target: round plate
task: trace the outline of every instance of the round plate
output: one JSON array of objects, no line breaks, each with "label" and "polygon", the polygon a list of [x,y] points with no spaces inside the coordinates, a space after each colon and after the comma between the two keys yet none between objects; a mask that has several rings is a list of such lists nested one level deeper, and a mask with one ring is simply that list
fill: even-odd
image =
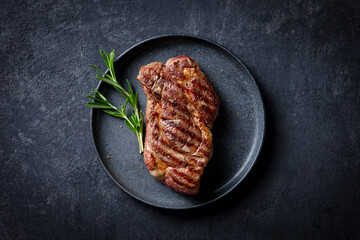
[{"label": "round plate", "polygon": [[[141,66],[156,61],[166,62],[170,58],[180,55],[185,55],[193,58],[200,66],[202,70],[211,81],[221,101],[219,115],[212,130],[213,136],[214,154],[204,171],[200,183],[200,190],[199,194],[192,196],[175,192],[151,176],[143,160],[143,155],[139,154],[138,144],[136,136],[121,120],[95,109],[92,112],[92,129],[94,142],[100,159],[105,169],[114,181],[126,192],[137,199],[154,206],[171,209],[184,209],[198,207],[214,201],[228,193],[241,182],[251,169],[260,151],[263,140],[265,120],[263,104],[259,90],[253,77],[239,58],[218,44],[200,37],[171,35],[152,38],[144,41],[130,48],[119,57],[114,64],[117,78],[124,87],[127,78],[134,89],[139,95],[140,108],[145,112],[146,98],[141,85],[136,79]],[[104,83],[100,83],[98,89],[114,104],[124,103],[124,99],[116,90]]]}]

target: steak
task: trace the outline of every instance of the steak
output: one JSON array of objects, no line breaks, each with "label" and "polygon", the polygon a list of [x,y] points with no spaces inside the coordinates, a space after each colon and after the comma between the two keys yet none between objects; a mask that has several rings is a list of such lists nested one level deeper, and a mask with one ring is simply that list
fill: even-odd
[{"label": "steak", "polygon": [[141,67],[137,80],[142,84],[144,91],[147,96],[146,117],[146,131],[144,155],[145,162],[151,175],[161,181],[169,187],[179,192],[187,194],[195,194],[199,192],[199,184],[200,178],[206,165],[212,156],[213,152],[212,137],[211,128],[218,114],[218,110],[220,101],[209,81],[196,62],[192,58],[181,55],[170,59],[164,64],[160,62],[153,62],[145,66]]}]

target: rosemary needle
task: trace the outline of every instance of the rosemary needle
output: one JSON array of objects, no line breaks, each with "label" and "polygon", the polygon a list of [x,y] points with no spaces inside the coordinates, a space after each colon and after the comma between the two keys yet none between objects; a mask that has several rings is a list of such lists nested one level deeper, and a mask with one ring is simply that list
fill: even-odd
[{"label": "rosemary needle", "polygon": [[[109,73],[105,73],[96,66],[90,65],[104,75],[97,75],[98,79],[112,86],[123,95],[126,101],[119,109],[115,106],[109,102],[107,98],[97,90],[92,91],[93,95],[87,95],[87,97],[95,101],[87,103],[86,107],[102,109],[104,112],[113,116],[121,118],[125,120],[125,124],[135,133],[138,139],[139,145],[139,150],[141,154],[144,150],[143,139],[143,116],[142,112],[138,106],[138,94],[134,92],[128,80],[126,80],[129,90],[127,91],[120,85],[116,78],[114,67],[114,62],[115,50],[108,54],[107,54],[105,50],[100,50],[101,55],[108,69]],[[132,108],[130,115],[126,115],[126,107],[129,102]]]}]

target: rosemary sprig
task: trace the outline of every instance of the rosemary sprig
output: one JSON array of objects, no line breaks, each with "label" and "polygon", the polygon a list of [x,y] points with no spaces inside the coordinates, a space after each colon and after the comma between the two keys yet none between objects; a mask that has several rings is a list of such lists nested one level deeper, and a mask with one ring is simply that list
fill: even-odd
[{"label": "rosemary sprig", "polygon": [[[96,66],[90,65],[104,75],[97,75],[98,79],[112,86],[123,95],[126,100],[124,104],[119,109],[110,103],[98,90],[92,91],[95,96],[87,95],[87,97],[94,100],[93,102],[88,102],[86,107],[102,109],[105,113],[124,119],[126,124],[137,136],[139,144],[139,150],[141,154],[144,150],[143,141],[143,115],[141,111],[138,106],[138,94],[134,92],[128,80],[126,79],[129,90],[127,91],[120,85],[116,78],[114,67],[114,62],[115,50],[108,54],[107,54],[105,50],[100,50],[101,55],[110,73],[105,73]],[[126,113],[126,106],[129,102],[132,108],[131,113],[129,116]]]}]

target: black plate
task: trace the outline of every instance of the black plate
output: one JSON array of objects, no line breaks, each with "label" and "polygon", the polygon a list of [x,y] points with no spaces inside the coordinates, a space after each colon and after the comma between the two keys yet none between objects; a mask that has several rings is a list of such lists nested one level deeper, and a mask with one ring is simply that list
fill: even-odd
[{"label": "black plate", "polygon": [[[153,37],[132,47],[122,54],[115,62],[115,68],[118,80],[123,84],[125,79],[129,79],[135,91],[139,93],[139,102],[141,109],[145,113],[146,97],[140,84],[136,79],[140,66],[156,61],[166,62],[167,59],[180,55],[188,55],[198,62],[203,71],[213,83],[213,85],[221,100],[219,115],[212,130],[213,134],[214,154],[204,171],[200,184],[200,193],[194,196],[190,196],[175,192],[164,185],[150,175],[138,150],[137,138],[126,126],[123,121],[108,115],[98,110],[92,110],[92,129],[94,141],[101,162],[112,179],[126,192],[137,199],[154,206],[172,209],[184,209],[197,207],[212,202],[228,193],[241,182],[251,169],[260,151],[263,140],[265,120],[263,104],[259,90],[254,79],[240,59],[220,45],[211,41],[192,36],[171,36]],[[106,84],[100,82],[98,89],[115,104],[122,103],[125,101],[120,94]]]}]

